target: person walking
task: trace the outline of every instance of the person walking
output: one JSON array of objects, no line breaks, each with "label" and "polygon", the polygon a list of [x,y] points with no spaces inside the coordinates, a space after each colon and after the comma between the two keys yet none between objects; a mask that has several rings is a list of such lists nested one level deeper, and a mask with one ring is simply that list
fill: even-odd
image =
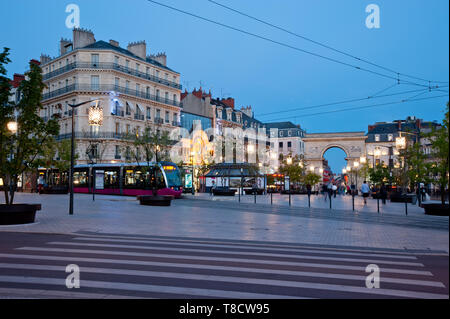
[{"label": "person walking", "polygon": [[361,187],[361,191],[363,195],[364,203],[364,205],[367,205],[367,199],[369,196],[370,192],[370,188],[366,181],[364,181]]},{"label": "person walking", "polygon": [[385,184],[383,183],[382,182],[380,189],[379,188],[380,197],[381,201],[382,199],[382,204],[384,205],[386,204],[387,194],[387,189]]},{"label": "person walking", "polygon": [[322,193],[324,197],[324,200],[326,203],[328,195],[328,190],[327,185],[323,184],[322,185]]},{"label": "person walking", "polygon": [[210,196],[214,196],[213,195],[215,188],[215,182],[213,179],[212,184],[210,191]]}]

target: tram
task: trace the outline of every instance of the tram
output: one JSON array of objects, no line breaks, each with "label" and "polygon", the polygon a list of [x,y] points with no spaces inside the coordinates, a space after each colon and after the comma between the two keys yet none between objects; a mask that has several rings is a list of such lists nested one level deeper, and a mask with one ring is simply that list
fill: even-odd
[{"label": "tram", "polygon": [[[147,163],[131,163],[109,164],[84,164],[75,166],[73,180],[75,193],[91,193],[94,189],[96,194],[133,196],[142,195],[152,195],[155,188],[158,195],[171,195],[176,198],[180,198],[183,190],[180,170],[175,163],[169,162],[153,162],[148,165]],[[59,174],[59,172],[55,171],[51,174]],[[44,175],[40,171],[40,176]]]}]

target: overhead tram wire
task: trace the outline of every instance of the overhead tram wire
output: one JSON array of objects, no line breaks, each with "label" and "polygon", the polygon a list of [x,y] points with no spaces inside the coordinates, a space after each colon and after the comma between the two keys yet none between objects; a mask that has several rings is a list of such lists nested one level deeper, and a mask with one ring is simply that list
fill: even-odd
[{"label": "overhead tram wire", "polygon": [[[285,47],[307,54],[339,64],[355,69],[376,75],[386,78],[399,81],[398,77],[393,77],[389,75],[381,73],[348,63],[332,58],[328,57],[296,47],[276,40],[253,33],[222,23],[200,16],[193,13],[182,10],[159,2],[152,0],[147,0],[148,2],[182,13],[210,23],[214,24],[257,38]],[[430,85],[419,84],[411,81],[401,80],[402,83],[407,83],[412,85],[424,87],[429,88]]]},{"label": "overhead tram wire", "polygon": [[[393,96],[411,93],[422,92],[428,92],[428,89],[418,89],[414,90],[411,90],[394,93],[382,95],[375,96],[375,95],[362,98],[351,99],[340,101],[321,104],[310,106],[294,108],[286,110],[281,111],[258,114],[258,117],[263,117],[274,114],[287,113],[303,110],[323,107],[348,103],[363,101],[371,99],[376,99]],[[437,89],[433,89],[433,91],[435,90]]]},{"label": "overhead tram wire", "polygon": [[448,83],[450,82],[438,81],[432,81],[418,77],[399,72],[394,70],[372,62],[367,60],[353,55],[320,42],[301,35],[297,33],[288,30],[284,28],[263,20],[255,17],[243,12],[225,5],[213,0],[207,0],[209,2],[241,15],[269,26],[276,29],[280,30],[289,34],[310,42],[330,50],[373,66],[395,74],[399,77],[401,76],[406,77],[417,80],[426,82],[439,83]]},{"label": "overhead tram wire", "polygon": [[[439,96],[434,96],[414,99],[412,98],[403,99],[399,101],[396,101],[383,103],[371,105],[361,106],[342,109],[327,111],[328,112],[323,112],[304,114],[301,115],[302,118],[313,116],[322,115],[326,115],[332,113],[336,113],[349,111],[361,109],[365,109],[384,106],[404,103],[411,102],[419,101],[438,98],[442,97],[446,97],[449,95],[437,95]],[[268,120],[269,122],[268,123],[284,120],[293,118],[291,117],[286,117]]]}]

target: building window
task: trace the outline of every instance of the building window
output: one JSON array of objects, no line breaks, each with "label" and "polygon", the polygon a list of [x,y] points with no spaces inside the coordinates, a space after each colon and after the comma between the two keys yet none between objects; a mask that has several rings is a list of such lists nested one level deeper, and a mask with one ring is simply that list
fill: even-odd
[{"label": "building window", "polygon": [[169,123],[169,113],[167,110],[165,113],[165,122],[168,123]]},{"label": "building window", "polygon": [[283,137],[284,136],[284,132],[282,131],[280,131],[279,135],[280,133],[280,137]]},{"label": "building window", "polygon": [[160,110],[158,108],[156,111],[156,118],[159,119],[161,118],[160,114]]},{"label": "building window", "polygon": [[139,94],[140,90],[140,84],[137,83],[136,86],[136,93]]},{"label": "building window", "polygon": [[115,89],[117,90],[119,88],[120,84],[120,79],[119,78],[115,78]]},{"label": "building window", "polygon": [[120,124],[119,123],[115,123],[115,134],[120,134]]},{"label": "building window", "polygon": [[379,134],[375,134],[375,141],[378,142],[380,141],[380,135]]},{"label": "building window", "polygon": [[146,87],[146,97],[149,98],[150,96],[150,87]]},{"label": "building window", "polygon": [[126,81],[125,93],[128,93],[130,82],[128,81]]},{"label": "building window", "polygon": [[168,103],[169,97],[169,93],[167,92],[165,92],[165,102]]},{"label": "building window", "polygon": [[97,54],[93,54],[92,53],[91,58],[92,67],[98,67],[99,65],[99,55]]},{"label": "building window", "polygon": [[146,115],[147,119],[151,119],[151,108],[149,107],[147,107],[146,111]]},{"label": "building window", "polygon": [[393,134],[388,134],[388,141],[393,141]]},{"label": "building window", "polygon": [[95,75],[91,76],[91,89],[94,90],[99,90],[99,76],[93,76]]},{"label": "building window", "polygon": [[279,142],[279,148],[282,149],[283,149],[283,142]]},{"label": "building window", "polygon": [[290,149],[292,146],[292,142],[290,141],[288,141],[287,144],[288,149]]},{"label": "building window", "polygon": [[158,88],[156,91],[156,99],[159,100],[160,95],[160,91]]},{"label": "building window", "polygon": [[148,67],[146,67],[146,76],[148,77],[150,74],[150,68]]},{"label": "building window", "polygon": [[127,60],[126,59],[126,63],[125,65],[127,72],[129,68],[129,62],[131,61]]},{"label": "building window", "polygon": [[130,124],[127,124],[126,127],[126,134],[129,134],[130,132]]},{"label": "building window", "polygon": [[119,64],[119,57],[117,56],[114,57],[114,62],[117,67]]},{"label": "building window", "polygon": [[139,72],[139,68],[140,66],[137,62],[136,64],[136,72]]},{"label": "building window", "polygon": [[121,146],[117,145],[115,147],[115,157],[116,159],[120,159],[121,158],[120,151],[120,147]]}]

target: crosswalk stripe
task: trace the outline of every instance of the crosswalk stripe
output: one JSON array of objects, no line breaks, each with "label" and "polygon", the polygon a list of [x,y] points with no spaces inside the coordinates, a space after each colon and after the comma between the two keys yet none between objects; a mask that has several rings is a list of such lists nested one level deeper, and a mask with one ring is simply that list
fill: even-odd
[{"label": "crosswalk stripe", "polygon": [[[185,255],[187,260],[194,260],[208,262],[206,261],[234,262],[252,264],[274,265],[295,266],[311,267],[335,269],[340,269],[365,270],[365,267],[355,267],[344,265],[335,265],[314,263],[296,262],[291,262],[271,260],[270,261],[253,259],[237,258],[214,257]],[[42,247],[22,247],[16,249],[23,251],[40,251],[51,252],[74,253],[89,254],[104,255],[108,255],[136,257],[149,257],[162,258],[183,259],[177,255],[169,254],[139,253],[134,252],[112,251],[99,250],[79,249],[58,248]],[[404,270],[404,273],[410,273],[410,270]]]},{"label": "crosswalk stripe", "polygon": [[138,297],[121,295],[106,294],[94,293],[86,293],[73,291],[69,292],[58,290],[39,289],[23,288],[0,288],[0,300],[3,296],[7,296],[7,298],[12,298],[17,297],[22,299],[26,298],[31,299],[43,299],[48,298],[52,299],[59,298],[92,299],[129,299],[133,298],[138,299]]},{"label": "crosswalk stripe", "polygon": [[[152,266],[187,267],[194,269],[226,270],[233,271],[241,271],[273,274],[274,272],[287,275],[297,275],[299,271],[294,271],[278,269],[271,269],[248,267],[225,266],[193,264],[174,262],[163,262],[121,259],[93,258],[86,257],[67,257],[43,255],[13,254],[0,254],[0,257],[4,258],[19,259],[65,261],[72,263],[76,259],[77,262],[85,262],[127,265],[146,266]],[[304,267],[320,268],[324,269],[343,270],[352,270],[360,272],[365,271],[364,267],[341,265],[303,263]],[[431,272],[428,271],[418,270],[383,268],[381,272],[389,274],[400,274],[426,276],[433,276]]]},{"label": "crosswalk stripe", "polygon": [[[233,276],[222,276],[203,274],[195,274],[175,272],[143,271],[139,270],[89,267],[83,266],[81,268],[82,272],[90,272],[127,275],[146,276],[156,276],[158,277],[166,275],[170,277],[184,279],[196,279],[201,280],[206,279],[211,280],[215,277],[222,278],[229,278],[234,277],[245,278],[241,275],[233,273]],[[259,274],[268,273],[280,275],[282,274],[289,275],[318,278],[340,279],[358,281],[365,284],[366,276],[322,273],[313,272],[287,271],[281,272],[278,270],[274,271],[274,270],[262,272],[258,269],[258,270],[253,269],[253,271],[243,271]],[[382,283],[390,283],[445,288],[445,285],[440,282],[434,281],[403,279],[392,278],[382,276]],[[49,270],[60,271],[64,271],[66,266],[24,264],[10,263],[0,263],[0,268],[7,269]],[[260,280],[262,284],[266,284],[272,280],[250,278],[256,280]],[[242,271],[242,268],[238,267],[234,267],[233,271]],[[206,267],[196,269],[209,270],[213,269]],[[184,264],[177,264],[180,266],[187,266]],[[225,271],[230,269],[221,269]],[[285,281],[281,280],[281,282],[289,282]]]},{"label": "crosswalk stripe", "polygon": [[222,255],[236,255],[249,256],[272,257],[282,257],[301,260],[305,259],[347,262],[374,264],[381,264],[398,265],[420,267],[424,267],[424,265],[420,263],[412,262],[396,261],[376,259],[363,259],[335,257],[327,257],[307,255],[298,255],[278,254],[264,253],[242,252],[230,252],[226,251],[214,252],[210,250],[198,249],[163,248],[132,245],[108,244],[86,243],[58,242],[49,242],[48,245],[60,245],[88,247],[117,248],[122,248],[142,250],[171,251],[177,252],[177,255],[187,255],[188,252],[195,253],[210,253]]},{"label": "crosswalk stripe", "polygon": [[[184,237],[180,239],[179,237],[155,236],[118,235],[114,234],[115,235],[110,234],[100,235],[96,233],[77,233],[77,235],[81,235],[93,238],[102,238],[125,239],[152,240],[158,241],[160,240],[178,242],[190,242],[204,244],[202,243],[211,244],[221,244],[225,243],[229,245],[238,246],[261,247],[268,248],[272,247],[277,248],[290,248],[295,249],[300,248],[324,251],[330,251],[337,252],[335,251],[350,252],[358,252],[367,254],[371,254],[374,249],[377,253],[390,254],[395,253],[395,255],[411,256],[415,257],[416,253],[403,250],[391,250],[393,249],[384,250],[380,248],[372,248],[362,249],[359,247],[348,247],[344,248],[338,247],[324,247],[317,245],[310,245],[286,243],[273,243],[265,242],[257,243],[249,241],[229,240],[207,239],[190,238]],[[435,251],[425,252],[426,253],[432,253]]]},{"label": "crosswalk stripe", "polygon": [[[209,281],[230,283],[249,284],[263,285],[271,287],[279,287],[294,288],[311,289],[328,290],[341,292],[371,294],[387,296],[414,298],[426,298],[439,299],[448,298],[449,295],[432,293],[379,288],[377,289],[370,289],[363,287],[317,283],[309,282],[287,281],[267,279],[259,279],[211,275],[184,274],[169,272],[158,272],[152,271],[130,270],[84,267],[79,269],[82,272],[107,274],[140,276],[164,278],[189,279],[199,281]],[[61,266],[48,266],[44,268],[39,265],[36,269],[51,271],[51,270],[60,271],[64,271],[65,268]],[[15,276],[0,276],[0,282],[4,278],[9,281]],[[169,286],[175,287],[181,290],[190,289],[199,289],[197,288],[189,288],[182,286]],[[16,269],[30,269],[29,265],[24,265],[27,267],[22,267],[16,264]],[[152,286],[154,285],[140,284],[138,286]],[[62,279],[56,279],[58,283],[62,283]],[[20,278],[31,279],[31,277],[17,277]],[[363,280],[360,284],[365,284]],[[226,290],[219,290],[222,292]]]},{"label": "crosswalk stripe", "polygon": [[200,247],[223,248],[245,249],[258,250],[273,251],[296,252],[303,253],[326,254],[336,255],[355,256],[375,257],[399,259],[404,259],[417,260],[417,256],[407,256],[387,254],[369,253],[349,252],[345,252],[329,250],[326,251],[313,249],[297,249],[287,248],[255,247],[247,245],[240,245],[240,246],[224,244],[196,243],[190,243],[178,241],[154,240],[115,239],[107,238],[85,237],[76,237],[72,240],[91,241],[111,242],[152,244],[159,243],[164,244],[184,246]]},{"label": "crosswalk stripe", "polygon": [[[86,280],[81,280],[80,283],[81,287],[90,288],[110,289],[124,291],[145,292],[152,293],[171,294],[197,296],[206,296],[214,298],[226,298],[249,299],[311,299],[307,297],[282,295],[270,294],[252,293],[237,291],[230,291],[214,289],[193,288],[157,285],[139,284],[123,282],[113,282]],[[0,282],[33,284],[40,285],[53,285],[65,287],[65,278],[30,277],[12,276],[6,276],[0,275]]]}]

